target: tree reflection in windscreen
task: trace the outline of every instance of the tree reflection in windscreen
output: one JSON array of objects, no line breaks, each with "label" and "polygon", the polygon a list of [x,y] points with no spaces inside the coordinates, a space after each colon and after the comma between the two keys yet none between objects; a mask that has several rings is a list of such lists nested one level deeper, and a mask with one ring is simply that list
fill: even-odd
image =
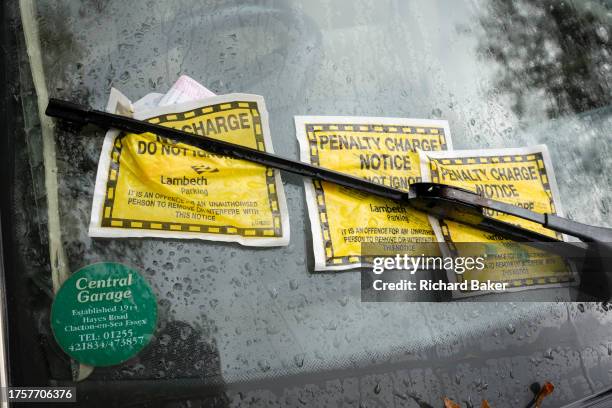
[{"label": "tree reflection in windscreen", "polygon": [[568,113],[578,113],[608,105],[612,91],[611,58],[612,48],[610,42],[612,11],[602,2],[574,2],[550,0],[520,0],[514,1],[492,0],[479,20],[486,34],[480,41],[479,50],[486,58],[496,61],[499,65],[497,88],[513,97],[513,109],[518,116],[523,116],[528,108],[528,99],[534,97],[543,104],[547,115],[551,118]]}]

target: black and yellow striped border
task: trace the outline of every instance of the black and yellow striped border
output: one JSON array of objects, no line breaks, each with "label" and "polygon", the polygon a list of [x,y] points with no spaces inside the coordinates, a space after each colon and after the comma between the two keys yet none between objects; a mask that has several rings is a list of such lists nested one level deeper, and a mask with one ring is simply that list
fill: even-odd
[{"label": "black and yellow striped border", "polygon": [[[429,165],[432,181],[436,183],[440,182],[438,167],[440,165],[462,165],[485,164],[524,163],[535,163],[538,170],[539,178],[543,188],[549,198],[549,204],[553,214],[556,212],[553,196],[542,153],[537,153],[514,155],[482,156],[438,159],[436,158],[429,158]],[[573,282],[574,279],[569,271],[566,280],[559,277],[541,277],[514,279],[503,281],[499,283],[507,283],[509,287],[516,288],[528,286]],[[441,231],[446,245],[454,257],[458,255],[457,249],[451,237],[448,225],[444,220],[439,220]],[[562,239],[562,234],[558,233],[556,235],[557,239]],[[463,275],[458,275],[459,282],[463,281]],[[465,291],[466,294],[472,291]]]},{"label": "black and yellow striped border", "polygon": [[[319,152],[317,146],[317,132],[341,131],[371,133],[391,134],[404,135],[437,135],[442,150],[447,150],[447,142],[444,127],[370,124],[326,124],[306,124],[306,132],[309,144],[309,152],[311,164],[320,166]],[[333,266],[354,265],[364,263],[372,262],[373,257],[365,257],[360,255],[344,256],[335,256],[330,231],[328,215],[325,198],[324,188],[320,181],[313,180],[321,230],[321,235],[324,248],[326,266]]]},{"label": "black and yellow striped border", "polygon": [[481,157],[469,157],[440,159],[430,158],[429,164],[432,182],[436,183],[440,183],[438,168],[438,163],[442,165],[462,165],[485,164],[523,163],[535,162],[540,178],[543,187],[549,199],[549,204],[553,213],[556,213],[556,210],[552,193],[542,154],[538,153],[515,155],[505,155]]},{"label": "black and yellow striped border", "polygon": [[[229,225],[222,226],[190,223],[164,222],[114,217],[113,212],[116,187],[120,172],[120,160],[123,144],[123,140],[128,134],[122,132],[115,139],[112,150],[105,194],[105,198],[101,223],[102,227],[131,229],[218,234],[243,236],[248,237],[282,237],[282,224],[277,192],[275,174],[273,168],[266,168],[266,181],[268,192],[268,198],[273,220],[273,227],[249,228],[241,228]],[[249,109],[254,129],[254,136],[258,150],[265,151],[266,147],[262,129],[261,116],[257,102],[251,101],[234,101],[206,106],[200,108],[182,112],[161,115],[147,119],[150,123],[161,124],[190,119],[219,112],[236,109]]]}]

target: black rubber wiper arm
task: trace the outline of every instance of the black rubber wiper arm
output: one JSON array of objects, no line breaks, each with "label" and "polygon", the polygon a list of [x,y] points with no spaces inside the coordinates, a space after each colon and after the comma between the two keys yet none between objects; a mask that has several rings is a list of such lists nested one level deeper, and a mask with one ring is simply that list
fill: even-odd
[{"label": "black rubber wiper arm", "polygon": [[47,115],[78,124],[92,124],[105,128],[113,128],[137,134],[149,132],[218,154],[248,161],[307,177],[336,184],[403,203],[424,211],[436,217],[450,219],[488,231],[502,234],[519,241],[534,241],[539,242],[556,241],[556,239],[484,215],[485,208],[534,222],[552,230],[574,236],[586,242],[612,243],[612,229],[588,225],[550,214],[542,214],[530,211],[520,207],[489,199],[464,189],[436,183],[415,183],[406,191],[382,185],[343,173],[220,140],[198,135],[132,118],[102,111],[70,102],[51,98],[46,111]]}]

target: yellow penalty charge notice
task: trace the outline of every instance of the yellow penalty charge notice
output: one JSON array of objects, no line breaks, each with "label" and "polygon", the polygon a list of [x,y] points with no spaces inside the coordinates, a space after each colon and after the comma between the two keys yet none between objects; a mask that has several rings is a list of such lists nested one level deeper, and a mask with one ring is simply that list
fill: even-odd
[{"label": "yellow penalty charge notice", "polygon": [[[302,161],[362,178],[380,184],[407,191],[411,183],[422,181],[418,150],[433,151],[452,149],[450,130],[447,121],[400,118],[308,116],[295,116],[296,133],[300,147],[300,157]],[[315,271],[355,269],[369,263],[361,253],[362,243],[397,244],[421,242],[435,242],[436,239],[426,214],[384,198],[366,194],[330,183],[313,180],[305,180],[305,191],[313,239]]]},{"label": "yellow penalty charge notice", "polygon": [[[536,212],[563,215],[554,172],[546,145],[539,145],[531,147],[478,150],[460,150],[449,152],[420,152],[423,180],[455,186],[476,192],[484,197],[514,205]],[[509,291],[513,291],[534,288],[565,286],[577,280],[572,268],[561,258],[526,245],[513,244],[505,237],[449,220],[437,220],[431,216],[431,222],[442,249],[444,256],[462,257],[474,257],[486,255],[485,269],[478,271],[468,271],[460,274],[447,270],[448,281],[457,282],[476,280],[506,283]],[[484,209],[483,215],[565,241],[564,235],[545,228],[539,224],[513,216]],[[453,292],[454,297],[471,296],[488,292],[467,290]]]},{"label": "yellow penalty charge notice", "polygon": [[[283,187],[278,170],[216,154],[149,133],[134,134],[111,130],[106,134],[98,169],[89,232],[91,237],[146,237],[203,239],[238,243],[253,246],[269,246],[286,245],[289,240],[289,223]],[[257,95],[241,94],[229,94],[133,113],[136,119],[273,153],[268,124],[268,117],[263,98]],[[112,90],[107,110],[111,112],[129,113],[130,101],[118,91]]]}]

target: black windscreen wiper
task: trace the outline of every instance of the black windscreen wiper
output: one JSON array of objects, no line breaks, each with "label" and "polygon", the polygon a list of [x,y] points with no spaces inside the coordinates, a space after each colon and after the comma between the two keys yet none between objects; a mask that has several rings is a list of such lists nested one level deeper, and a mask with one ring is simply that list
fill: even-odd
[{"label": "black windscreen wiper", "polygon": [[486,216],[483,209],[488,209],[534,222],[548,229],[576,237],[585,242],[596,242],[606,244],[612,243],[612,229],[588,225],[551,214],[541,214],[516,206],[489,199],[467,190],[442,184],[430,183],[413,183],[407,191],[401,190],[367,181],[350,175],[235,144],[166,127],[131,118],[94,109],[70,102],[51,98],[46,111],[47,115],[78,124],[93,124],[107,129],[113,128],[132,133],[152,133],[214,153],[248,161],[307,177],[336,184],[396,201],[426,212],[436,217],[449,219],[487,231],[500,234],[517,241],[534,242],[555,242],[559,240],[543,234]]}]

